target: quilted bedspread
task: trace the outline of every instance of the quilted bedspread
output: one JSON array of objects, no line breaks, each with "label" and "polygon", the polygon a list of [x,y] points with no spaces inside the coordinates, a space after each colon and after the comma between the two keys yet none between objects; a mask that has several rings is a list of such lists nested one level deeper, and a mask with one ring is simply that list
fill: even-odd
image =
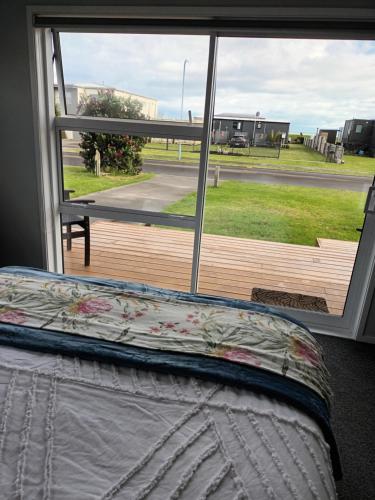
[{"label": "quilted bedspread", "polygon": [[190,377],[176,376],[58,355],[35,353],[3,346],[0,350],[0,404],[2,409],[0,425],[0,497],[5,500],[173,500],[241,500],[336,500],[328,446],[318,425],[304,413],[278,401],[248,391]]}]

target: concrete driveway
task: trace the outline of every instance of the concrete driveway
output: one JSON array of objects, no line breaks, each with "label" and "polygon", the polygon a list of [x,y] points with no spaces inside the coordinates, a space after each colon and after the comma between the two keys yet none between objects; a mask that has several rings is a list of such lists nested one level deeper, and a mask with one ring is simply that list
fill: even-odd
[{"label": "concrete driveway", "polygon": [[197,183],[197,177],[184,177],[176,175],[172,175],[160,174],[147,181],[98,192],[91,193],[81,197],[95,199],[96,205],[110,206],[112,207],[161,212],[169,205],[179,200],[188,194],[196,191]]}]

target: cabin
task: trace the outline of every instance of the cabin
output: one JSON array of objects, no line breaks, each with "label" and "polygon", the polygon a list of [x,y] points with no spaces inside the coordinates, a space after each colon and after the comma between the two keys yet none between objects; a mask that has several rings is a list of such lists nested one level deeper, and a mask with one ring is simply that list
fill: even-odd
[{"label": "cabin", "polygon": [[350,152],[364,154],[368,156],[375,156],[375,119],[352,119],[347,121],[346,119],[342,135],[342,143],[345,149]]},{"label": "cabin", "polygon": [[243,137],[250,146],[267,146],[275,142],[276,137],[278,142],[284,144],[288,142],[288,138],[290,123],[286,121],[271,120],[261,117],[259,113],[253,115],[236,113],[223,113],[219,114],[215,114],[213,122],[213,133],[212,135],[214,144],[228,144],[233,137]]}]

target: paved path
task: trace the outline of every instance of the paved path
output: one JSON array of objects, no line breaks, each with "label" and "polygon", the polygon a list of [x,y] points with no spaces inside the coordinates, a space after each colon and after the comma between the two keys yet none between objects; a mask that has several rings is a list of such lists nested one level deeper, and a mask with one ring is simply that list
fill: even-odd
[{"label": "paved path", "polygon": [[[367,192],[368,188],[372,182],[372,178],[346,175],[330,174],[323,174],[307,172],[299,172],[274,169],[270,168],[261,168],[231,167],[221,166],[220,171],[220,178],[223,180],[237,180],[245,182],[256,182],[264,184],[279,184],[323,188],[346,190],[361,192]],[[182,177],[181,182],[182,187],[187,182],[189,177],[198,177],[198,165],[185,164],[163,160],[144,160],[143,172],[152,172],[157,174],[170,175],[177,177]],[[75,166],[82,165],[82,161],[80,157],[73,153],[66,153],[64,156],[64,164]],[[209,167],[209,177],[213,177],[214,167]]]},{"label": "paved path", "polygon": [[149,180],[138,183],[93,193],[83,196],[83,198],[89,197],[95,199],[96,205],[109,206],[119,208],[124,208],[157,212],[163,211],[165,207],[179,200],[188,194],[196,190],[197,180],[193,177],[185,177],[160,174]]}]

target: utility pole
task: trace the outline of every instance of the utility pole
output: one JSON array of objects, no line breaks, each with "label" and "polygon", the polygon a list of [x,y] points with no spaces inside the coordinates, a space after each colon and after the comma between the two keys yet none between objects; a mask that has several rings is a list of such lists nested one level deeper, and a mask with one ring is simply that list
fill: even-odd
[{"label": "utility pole", "polygon": [[[181,102],[180,118],[182,121],[183,117],[184,95],[185,79],[186,69],[186,65],[189,61],[186,59],[184,60],[183,69],[182,85]],[[178,153],[178,160],[181,160],[182,154],[182,149],[181,142],[179,142]]]}]

